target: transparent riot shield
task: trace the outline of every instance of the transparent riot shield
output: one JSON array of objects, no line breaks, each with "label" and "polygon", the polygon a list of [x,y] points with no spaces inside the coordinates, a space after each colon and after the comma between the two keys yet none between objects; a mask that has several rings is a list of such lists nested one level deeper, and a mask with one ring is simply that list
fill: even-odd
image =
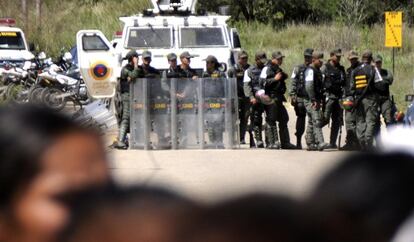
[{"label": "transparent riot shield", "polygon": [[172,85],[171,94],[173,110],[172,121],[173,147],[175,149],[189,149],[200,148],[199,122],[198,111],[198,102],[199,86],[197,80],[189,79],[172,79],[171,83]]},{"label": "transparent riot shield", "polygon": [[237,83],[235,79],[228,79],[224,78],[218,79],[207,78],[194,80],[190,79],[137,79],[131,87],[131,131],[130,148],[135,149],[223,149],[221,148],[232,149],[239,147],[239,143]]},{"label": "transparent riot shield", "polygon": [[199,101],[202,105],[199,105],[200,112],[199,125],[201,135],[200,142],[201,143],[200,148],[205,149],[224,149],[222,148],[231,149],[238,147],[238,117],[237,88],[236,79],[216,78],[204,78],[199,80],[199,88],[200,92]]},{"label": "transparent riot shield", "polygon": [[131,85],[130,89],[131,97],[130,137],[130,149],[150,149],[149,134],[149,128],[150,124],[149,119],[149,115],[148,80],[146,79],[136,79]]},{"label": "transparent riot shield", "polygon": [[148,101],[149,107],[149,135],[150,149],[154,149],[158,150],[163,149],[171,149],[172,145],[171,132],[171,79],[161,79],[146,79],[148,84],[149,90],[148,94],[149,102]]}]

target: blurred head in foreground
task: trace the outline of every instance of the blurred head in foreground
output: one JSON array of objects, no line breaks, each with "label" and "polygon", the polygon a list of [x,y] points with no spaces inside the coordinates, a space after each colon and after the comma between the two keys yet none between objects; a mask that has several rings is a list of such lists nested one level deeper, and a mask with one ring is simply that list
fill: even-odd
[{"label": "blurred head in foreground", "polygon": [[113,188],[108,190],[91,192],[81,195],[74,205],[70,224],[67,229],[63,233],[59,242],[181,242],[181,236],[183,229],[187,227],[193,221],[193,217],[197,213],[198,209],[193,203],[175,194],[165,190],[159,189],[134,187],[136,188]]},{"label": "blurred head in foreground", "polygon": [[286,197],[260,194],[255,194],[222,203],[207,209],[200,218],[198,222],[194,223],[192,227],[188,229],[188,233],[185,242],[253,242],[288,242],[317,241],[315,236],[310,234],[306,227],[306,216],[301,209],[298,203]]},{"label": "blurred head in foreground", "polygon": [[102,143],[97,133],[91,130],[83,128],[66,117],[48,110],[32,106],[0,107],[0,241],[39,242],[51,241],[56,234],[66,223],[68,216],[68,211],[62,199],[71,192],[88,187],[107,183],[110,179],[107,167],[107,161]]},{"label": "blurred head in foreground", "polygon": [[414,194],[411,189],[414,182],[414,158],[409,155],[398,153],[380,153],[374,154],[367,153],[353,155],[347,158],[339,165],[322,178],[309,199],[309,211],[313,211],[318,220],[315,224],[321,226],[315,229],[325,230],[327,237],[324,241],[357,241],[376,242],[389,241],[399,227],[411,213],[414,207]]}]

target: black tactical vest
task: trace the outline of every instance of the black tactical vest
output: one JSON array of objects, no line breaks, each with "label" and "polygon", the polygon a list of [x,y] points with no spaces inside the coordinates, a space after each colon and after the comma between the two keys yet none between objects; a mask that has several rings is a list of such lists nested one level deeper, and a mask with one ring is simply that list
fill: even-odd
[{"label": "black tactical vest", "polygon": [[314,88],[315,98],[318,100],[322,100],[323,96],[323,76],[321,71],[319,70],[321,69],[317,69],[311,66],[307,67],[313,70],[314,78],[313,83],[314,81]]},{"label": "black tactical vest", "polygon": [[307,66],[303,64],[299,66],[299,67],[296,78],[296,95],[303,98],[307,96],[305,84],[305,74],[307,67]]},{"label": "black tactical vest", "polygon": [[233,77],[237,79],[237,83],[238,97],[245,97],[243,84],[245,72],[249,67],[250,69],[250,65],[247,65],[245,69],[239,65],[237,63],[232,71],[234,71],[233,72],[231,77]]},{"label": "black tactical vest", "polygon": [[326,71],[324,83],[324,87],[327,92],[336,96],[341,97],[342,95],[342,87],[345,86],[345,71],[343,66],[334,67],[332,64],[328,63],[326,65],[325,63]]},{"label": "black tactical vest", "polygon": [[369,95],[374,94],[372,85],[374,84],[375,72],[375,71],[374,67],[368,64],[363,64],[354,70],[353,77],[353,88],[355,91],[355,95],[358,97],[364,95]]},{"label": "black tactical vest", "polygon": [[[378,93],[380,97],[384,97],[388,98],[390,95],[390,84],[388,82],[382,81],[383,82],[379,82],[376,86],[377,93]],[[380,70],[380,74],[383,78],[384,77],[388,76],[388,71],[384,69],[382,69]]]},{"label": "black tactical vest", "polygon": [[[266,94],[270,95],[273,98],[282,98],[282,97],[285,93],[287,89],[285,80],[287,79],[287,75],[283,75],[281,80],[272,82],[272,84],[266,86],[265,88]],[[269,65],[266,73],[269,78],[274,78],[278,72],[284,74],[282,69],[279,66],[275,65]]]},{"label": "black tactical vest", "polygon": [[256,89],[260,89],[260,83],[259,81],[261,73],[263,69],[264,68],[260,68],[255,65],[253,66],[251,66],[248,71],[249,75],[249,76],[251,79],[251,84],[252,88]]}]

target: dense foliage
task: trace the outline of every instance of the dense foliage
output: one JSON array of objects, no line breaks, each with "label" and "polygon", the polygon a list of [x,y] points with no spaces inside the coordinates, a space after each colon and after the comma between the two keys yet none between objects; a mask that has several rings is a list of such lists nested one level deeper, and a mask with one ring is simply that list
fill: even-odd
[{"label": "dense foliage", "polygon": [[294,22],[317,23],[334,21],[341,22],[348,25],[363,24],[371,25],[383,21],[383,11],[401,10],[405,11],[406,20],[411,22],[413,0],[372,0],[368,1],[364,0],[331,0],[329,1],[323,0],[257,0],[253,1],[247,0],[211,0],[207,1],[199,1],[199,7],[211,11],[218,11],[217,6],[224,5],[231,5],[231,13],[234,20],[257,21],[268,24],[281,25]]}]

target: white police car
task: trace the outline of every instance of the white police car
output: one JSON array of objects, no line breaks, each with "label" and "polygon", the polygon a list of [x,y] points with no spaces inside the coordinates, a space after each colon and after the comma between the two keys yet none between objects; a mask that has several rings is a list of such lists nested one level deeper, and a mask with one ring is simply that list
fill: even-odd
[{"label": "white police car", "polygon": [[26,41],[24,33],[21,29],[15,27],[16,22],[14,19],[6,18],[1,18],[0,21],[0,64],[5,62],[9,62],[20,63],[25,64],[25,62],[30,62],[35,56],[30,52],[33,50],[33,46],[30,47]]}]

